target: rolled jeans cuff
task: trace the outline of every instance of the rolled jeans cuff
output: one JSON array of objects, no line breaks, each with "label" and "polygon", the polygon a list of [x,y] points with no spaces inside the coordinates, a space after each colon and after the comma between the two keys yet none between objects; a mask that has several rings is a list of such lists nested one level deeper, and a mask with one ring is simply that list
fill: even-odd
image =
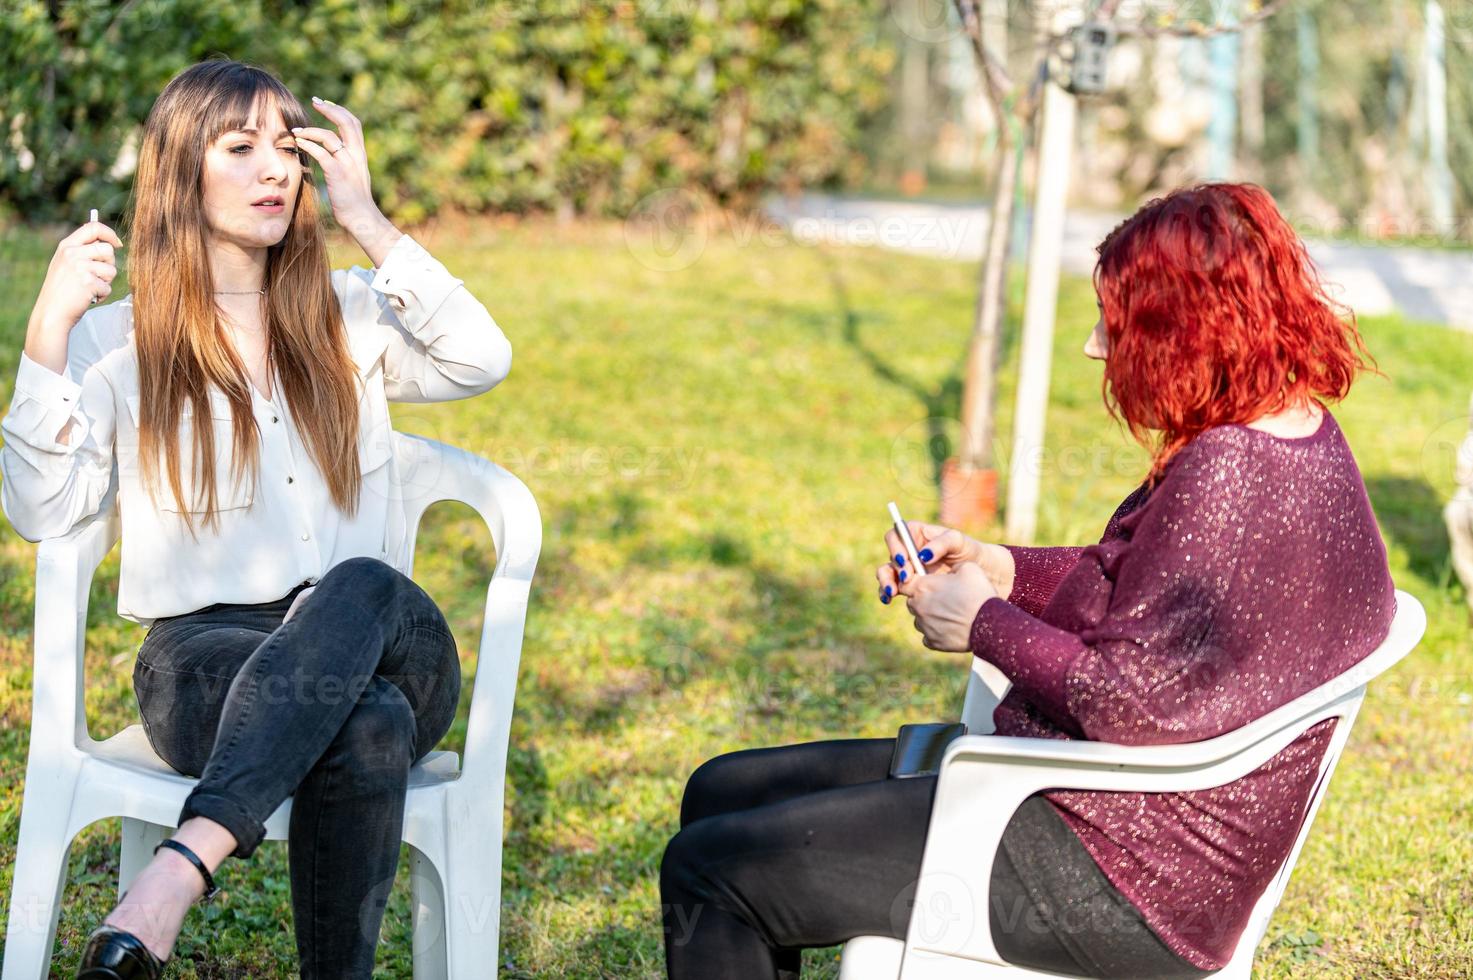
[{"label": "rolled jeans cuff", "polygon": [[232,856],[243,859],[249,858],[265,837],[265,825],[237,801],[230,797],[216,792],[201,792],[196,790],[186,798],[178,819],[179,826],[192,817],[205,817],[225,827],[238,842]]}]

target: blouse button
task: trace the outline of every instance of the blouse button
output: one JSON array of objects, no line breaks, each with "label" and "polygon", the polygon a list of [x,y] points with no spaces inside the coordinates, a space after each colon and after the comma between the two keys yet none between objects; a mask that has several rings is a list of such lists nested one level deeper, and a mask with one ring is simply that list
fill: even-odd
[{"label": "blouse button", "polygon": [[275,423],[279,422],[279,418],[277,416],[273,416],[272,418],[272,422]]},{"label": "blouse button", "polygon": [[294,482],[294,477],[290,476],[287,477],[287,482],[290,484]]},{"label": "blouse button", "polygon": [[301,536],[301,540],[305,541],[309,540],[310,535],[304,532]]}]

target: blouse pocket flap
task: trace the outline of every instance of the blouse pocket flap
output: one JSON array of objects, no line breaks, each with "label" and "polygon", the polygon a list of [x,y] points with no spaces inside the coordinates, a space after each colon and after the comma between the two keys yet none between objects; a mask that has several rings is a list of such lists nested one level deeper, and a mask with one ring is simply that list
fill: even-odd
[{"label": "blouse pocket flap", "polygon": [[[234,437],[232,409],[228,397],[222,392],[212,389],[209,394],[210,412],[214,445],[214,468],[216,483],[216,509],[222,511],[251,507],[254,497],[253,477],[246,471],[236,480],[232,471]],[[178,438],[180,477],[186,505],[182,507],[168,486],[161,457],[158,472],[160,482],[156,503],[159,510],[172,513],[203,513],[206,502],[199,498],[194,461],[195,446],[192,425],[194,414],[192,405],[186,401],[182,407]],[[128,394],[125,399],[134,427],[133,439],[136,443],[141,417],[141,396]]]},{"label": "blouse pocket flap", "polygon": [[[218,420],[233,421],[233,410],[229,397],[222,391],[213,388],[208,392],[210,416]],[[141,395],[126,395],[126,401],[135,429],[140,425],[141,413]],[[181,418],[192,418],[194,414],[194,403],[186,399],[181,405]]]},{"label": "blouse pocket flap", "polygon": [[234,415],[234,409],[228,396],[220,390],[212,388],[208,393],[210,415],[216,419],[222,419],[226,421],[233,421]]}]

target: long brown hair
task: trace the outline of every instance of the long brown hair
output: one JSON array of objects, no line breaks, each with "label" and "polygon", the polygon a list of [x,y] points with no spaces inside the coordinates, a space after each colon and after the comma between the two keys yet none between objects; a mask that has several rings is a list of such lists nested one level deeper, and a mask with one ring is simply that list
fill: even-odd
[{"label": "long brown hair", "polygon": [[[255,423],[248,373],[229,340],[214,301],[215,286],[206,248],[210,233],[203,201],[203,171],[206,148],[225,132],[244,127],[258,103],[263,116],[274,104],[289,128],[312,124],[301,104],[277,78],[257,67],[227,60],[209,60],[183,70],[166,85],[146,119],[129,210],[130,244],[129,269],[140,388],[139,446],[141,478],[155,504],[160,450],[169,485],[192,537],[195,527],[181,487],[179,425],[186,400],[192,405],[194,420],[209,420],[209,387],[216,386],[228,396],[233,415],[232,480],[259,479],[259,431]],[[348,515],[356,512],[361,480],[357,451],[359,391],[341,311],[332,284],[313,174],[303,153],[304,173],[290,225],[282,241],[268,248],[263,307],[268,346],[287,405],[336,506]],[[213,425],[193,424],[194,481],[204,505],[203,523],[218,528]]]}]

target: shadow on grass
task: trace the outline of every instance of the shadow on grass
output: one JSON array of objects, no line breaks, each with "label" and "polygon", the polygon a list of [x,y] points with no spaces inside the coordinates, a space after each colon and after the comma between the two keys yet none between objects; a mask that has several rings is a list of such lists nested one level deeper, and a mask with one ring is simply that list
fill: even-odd
[{"label": "shadow on grass", "polygon": [[1399,476],[1371,476],[1366,479],[1367,488],[1375,511],[1388,538],[1407,552],[1409,569],[1435,589],[1445,589],[1449,584],[1451,572],[1450,547],[1442,514],[1443,502],[1439,494],[1424,479]]},{"label": "shadow on grass", "polygon": [[[603,671],[601,682],[584,673],[576,684],[559,674],[544,675],[541,682],[524,674],[516,712],[541,730],[560,729],[611,738],[646,723],[664,704],[682,697],[687,687],[715,680],[731,692],[732,714],[763,720],[793,714],[835,730],[835,738],[854,733],[835,727],[853,723],[854,698],[866,709],[870,699],[907,696],[924,672],[889,637],[875,633],[860,604],[870,600],[863,569],[793,569],[757,559],[745,539],[720,530],[682,536],[654,547],[636,549],[625,573],[634,576],[675,567],[690,567],[694,576],[741,582],[726,594],[707,595],[702,602],[710,614],[672,612],[660,603],[651,603],[638,615],[637,661]],[[581,588],[570,562],[539,573],[537,591],[547,603]],[[710,622],[761,618],[761,628],[739,644],[725,645],[710,636]],[[602,639],[589,641],[590,673],[601,669]]]},{"label": "shadow on grass", "polygon": [[509,748],[507,767],[507,787],[517,819],[509,831],[520,834],[542,825],[549,815],[551,785],[539,751],[514,737]]},{"label": "shadow on grass", "polygon": [[944,425],[944,420],[960,418],[962,380],[968,353],[965,349],[957,364],[936,387],[930,387],[894,369],[886,357],[868,347],[860,334],[860,326],[863,316],[853,305],[848,288],[838,264],[827,252],[820,250],[820,259],[826,270],[840,315],[842,338],[861,358],[877,378],[910,394],[924,410],[928,428],[926,443],[932,468],[932,482],[940,489],[942,465],[946,457],[959,451],[960,447],[951,446]]},{"label": "shadow on grass", "polygon": [[[624,759],[630,738],[652,725],[679,725],[688,740],[717,743],[719,752],[772,743],[772,732],[797,728],[827,739],[879,734],[877,720],[887,718],[886,732],[898,711],[913,721],[935,721],[934,703],[961,705],[965,668],[941,659],[919,657],[876,629],[860,603],[871,600],[858,582],[863,574],[847,567],[795,568],[755,559],[744,542],[719,533],[690,535],[662,548],[636,551],[635,566],[661,567],[673,560],[702,569],[739,570],[740,587],[710,597],[707,621],[651,605],[633,626],[641,639],[624,679],[607,689],[563,682],[564,667],[538,677],[525,674],[518,702],[509,769],[508,859],[512,866],[542,869],[532,881],[512,872],[513,889],[537,889],[573,906],[590,896],[612,906],[606,872],[611,868],[633,868],[637,881],[652,882],[665,844],[678,828],[678,791],[658,820],[621,823],[579,847],[558,829],[559,807],[570,806],[583,813],[617,805],[618,793],[608,781],[616,769],[624,778],[683,781],[689,772],[669,770],[670,760],[614,764],[604,753],[589,756],[587,772],[552,784],[534,741],[553,750],[570,731],[614,748],[613,755]],[[627,947],[629,960],[643,963],[655,925],[637,928],[610,922],[588,941],[604,964],[625,959],[607,946]],[[762,627],[727,645],[711,638],[710,622],[760,617]],[[713,689],[723,696],[709,704]]]}]

